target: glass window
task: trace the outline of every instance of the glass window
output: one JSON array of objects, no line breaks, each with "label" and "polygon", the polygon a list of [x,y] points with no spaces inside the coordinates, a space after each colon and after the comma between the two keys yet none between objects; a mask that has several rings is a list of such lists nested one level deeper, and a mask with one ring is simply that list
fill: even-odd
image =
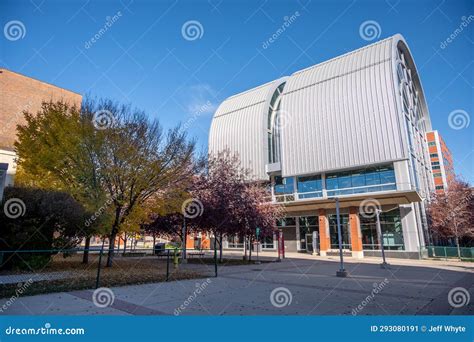
[{"label": "glass window", "polygon": [[395,177],[395,173],[393,169],[387,168],[381,168],[379,169],[380,183],[382,184],[391,183],[395,183],[396,181]]},{"label": "glass window", "polygon": [[[385,167],[370,168],[362,170],[356,170],[349,173],[344,173],[328,174],[326,178],[326,186],[329,196],[351,194],[378,191],[392,190],[396,189],[396,185],[395,174],[392,166],[383,166]],[[374,187],[374,185],[385,185],[378,187]]]},{"label": "glass window", "polygon": [[351,178],[352,183],[352,187],[358,187],[365,186],[366,184],[365,176],[364,172],[360,171],[356,172],[353,172]]},{"label": "glass window", "polygon": [[270,236],[259,237],[261,238],[259,239],[262,245],[262,248],[265,249],[273,249],[275,248],[274,243],[274,239],[273,234]]},{"label": "glass window", "polygon": [[[380,214],[380,223],[383,236],[384,248],[386,250],[404,250],[404,245],[403,234],[399,209]],[[360,220],[362,239],[363,249],[374,250],[380,250],[380,245],[378,239],[376,225],[376,217],[372,217],[371,215],[360,215]]]},{"label": "glass window", "polygon": [[375,185],[380,184],[380,175],[375,170],[373,171],[367,171],[366,175],[366,185]]},{"label": "glass window", "polygon": [[243,248],[244,243],[243,238],[242,236],[235,235],[233,236],[228,236],[227,238],[228,244],[228,248]]},{"label": "glass window", "polygon": [[313,176],[298,177],[297,182],[297,187],[299,195],[299,198],[303,198],[322,197],[322,181],[320,175]]},{"label": "glass window", "polygon": [[269,150],[268,161],[270,163],[275,163],[280,161],[280,131],[281,123],[279,122],[280,118],[279,111],[281,100],[281,94],[283,90],[285,83],[282,83],[275,91],[272,96],[270,103],[270,108],[268,114],[267,124],[268,136],[268,152]]},{"label": "glass window", "polygon": [[280,176],[275,176],[274,179],[274,193],[277,194],[289,194],[294,193],[294,179],[295,178],[291,177],[284,178]]},{"label": "glass window", "polygon": [[431,155],[430,153],[430,157],[434,158],[438,158],[438,154],[436,153],[432,153]]},{"label": "glass window", "polygon": [[336,189],[338,188],[337,183],[337,175],[335,174],[331,174],[333,175],[327,175],[326,178],[326,188],[329,189]]},{"label": "glass window", "polygon": [[351,175],[348,173],[343,173],[338,176],[338,188],[343,189],[352,187],[351,180]]},{"label": "glass window", "polygon": [[[314,216],[303,216],[299,218],[299,222],[300,244],[300,250],[312,251],[312,235],[314,231],[318,232],[319,226],[319,222],[318,217]],[[307,245],[307,240],[308,242],[310,245]]]},{"label": "glass window", "polygon": [[[343,249],[351,249],[351,245],[349,225],[349,214],[340,214],[340,220],[342,236],[342,245]],[[337,222],[337,217],[334,213],[333,215],[328,215],[329,226],[330,236],[331,249],[339,249],[338,235]]]},{"label": "glass window", "polygon": [[430,141],[429,143],[428,141],[428,146],[436,146],[436,142],[434,142]]},{"label": "glass window", "polygon": [[277,221],[277,226],[280,227],[295,226],[296,224],[296,218],[294,217],[287,217],[282,219],[281,219]]}]

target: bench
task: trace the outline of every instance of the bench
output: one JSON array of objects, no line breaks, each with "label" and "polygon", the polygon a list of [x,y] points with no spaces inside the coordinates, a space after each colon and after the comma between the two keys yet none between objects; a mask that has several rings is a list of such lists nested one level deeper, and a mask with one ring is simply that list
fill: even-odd
[{"label": "bench", "polygon": [[195,256],[203,257],[206,254],[203,252],[189,252],[188,251],[187,256],[189,256],[189,258],[193,258]]}]

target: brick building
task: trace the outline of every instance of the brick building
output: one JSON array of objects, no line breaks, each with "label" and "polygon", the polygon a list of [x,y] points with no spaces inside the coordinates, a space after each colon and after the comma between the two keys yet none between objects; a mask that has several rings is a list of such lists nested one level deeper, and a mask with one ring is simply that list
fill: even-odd
[{"label": "brick building", "polygon": [[426,133],[426,136],[428,144],[431,165],[433,173],[433,179],[436,192],[441,192],[447,189],[448,183],[454,176],[454,170],[452,156],[450,151],[438,131],[434,130]]},{"label": "brick building", "polygon": [[3,182],[7,185],[13,184],[14,176],[16,171],[15,158],[16,156],[13,147],[16,137],[16,126],[25,122],[23,112],[28,111],[34,113],[38,112],[41,108],[42,102],[51,100],[56,101],[62,100],[72,104],[80,106],[83,97],[79,94],[36,79],[31,78],[15,72],[0,67],[0,167],[0,173],[2,168],[6,169],[6,175],[0,175],[0,181],[3,180],[0,184],[0,194]]}]

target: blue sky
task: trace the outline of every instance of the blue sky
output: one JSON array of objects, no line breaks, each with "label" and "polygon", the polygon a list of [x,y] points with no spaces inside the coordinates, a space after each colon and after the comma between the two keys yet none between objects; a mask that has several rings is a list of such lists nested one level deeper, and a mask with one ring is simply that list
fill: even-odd
[{"label": "blue sky", "polygon": [[[449,114],[453,112],[470,121],[474,111],[474,48],[474,20],[468,18],[474,14],[474,1],[361,1],[307,1],[223,1],[219,0],[205,1],[93,1],[3,0],[0,4],[0,18],[4,33],[0,38],[0,66],[84,94],[101,97],[107,97],[139,107],[160,120],[163,126],[170,127],[181,121],[204,151],[207,147],[207,137],[213,110],[226,97],[323,61],[397,33],[403,34],[409,45],[420,73],[434,128],[439,130],[453,153],[456,171],[474,184],[473,122],[461,121],[457,126],[449,123]],[[359,33],[361,25],[370,20],[378,25],[375,36],[365,37]],[[264,44],[293,14],[294,21],[271,44]],[[20,36],[5,33],[6,25],[13,21],[21,21]],[[183,25],[190,21],[197,21],[197,36],[193,36],[193,22],[187,34],[182,32]],[[463,30],[442,48],[443,42],[464,23]],[[101,32],[108,21],[111,25]]]}]

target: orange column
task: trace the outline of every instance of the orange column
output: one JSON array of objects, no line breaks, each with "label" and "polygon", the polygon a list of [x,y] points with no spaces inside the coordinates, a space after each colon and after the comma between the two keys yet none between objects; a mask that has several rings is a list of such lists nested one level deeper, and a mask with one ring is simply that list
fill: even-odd
[{"label": "orange column", "polygon": [[352,252],[352,256],[356,258],[363,258],[362,238],[361,233],[360,222],[358,212],[358,207],[349,207],[349,221],[351,237]]},{"label": "orange column", "polygon": [[325,209],[320,209],[319,212],[319,229],[320,255],[322,256],[326,256],[327,252],[330,248],[330,244],[329,227]]},{"label": "orange column", "polygon": [[186,237],[186,247],[187,249],[191,249],[194,248],[194,239],[189,233]]}]

